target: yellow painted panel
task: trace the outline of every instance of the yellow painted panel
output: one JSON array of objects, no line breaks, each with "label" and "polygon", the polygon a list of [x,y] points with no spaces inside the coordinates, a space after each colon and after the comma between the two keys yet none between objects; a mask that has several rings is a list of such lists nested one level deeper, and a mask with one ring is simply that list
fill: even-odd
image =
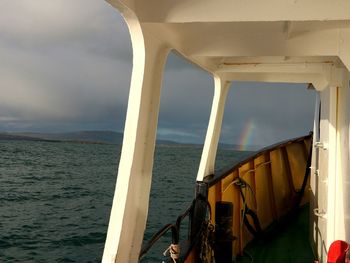
[{"label": "yellow painted panel", "polygon": [[273,188],[278,190],[274,191],[277,211],[279,217],[287,213],[291,206],[291,198],[292,194],[287,176],[286,167],[283,161],[281,150],[277,149],[270,153],[271,167],[273,184]]},{"label": "yellow painted panel", "polygon": [[298,191],[301,187],[303,182],[304,174],[305,174],[307,158],[304,153],[305,149],[302,146],[302,144],[296,143],[295,144],[291,144],[286,147],[292,175],[294,187]]},{"label": "yellow painted panel", "polygon": [[[240,193],[238,188],[233,183],[233,182],[238,176],[238,175],[237,171],[233,171],[230,175],[223,179],[222,183],[223,187],[222,201],[231,202],[233,205],[234,210],[233,211],[233,222],[232,229],[233,235],[236,237],[240,237]],[[240,247],[238,239],[237,241],[233,243],[233,250],[236,255],[240,251]]]},{"label": "yellow painted panel", "polygon": [[[249,208],[256,212],[257,204],[255,196],[256,195],[255,190],[255,175],[254,160],[252,160],[243,165],[239,168],[239,177],[245,181],[250,187],[251,188],[243,188],[242,190],[246,199],[246,203]],[[240,224],[239,226],[241,235],[240,240],[241,251],[242,253],[243,249],[247,243],[251,241],[254,237],[246,228],[243,223],[243,219],[242,214],[244,207],[243,201],[240,197],[241,203],[240,201],[241,206],[240,217]],[[249,216],[248,220],[251,225],[253,225],[253,222]]]},{"label": "yellow painted panel", "polygon": [[[222,201],[231,201],[230,199],[230,195],[227,193],[232,193],[232,192],[235,188],[235,187],[232,182],[233,182],[233,175],[232,173],[226,177],[221,181],[222,183]],[[225,199],[229,198],[228,199],[228,200]]]},{"label": "yellow painted panel", "polygon": [[255,159],[254,163],[257,168],[255,173],[256,185],[257,212],[260,222],[262,228],[266,228],[270,224],[272,223],[273,219],[273,209],[271,205],[271,195],[268,182],[268,175],[269,177],[267,165],[262,164],[267,162],[264,156],[260,156]]},{"label": "yellow painted panel", "polygon": [[[197,249],[193,248],[189,255],[187,257],[184,261],[184,263],[196,263],[196,250]],[[207,262],[210,263],[212,262]]]},{"label": "yellow painted panel", "polygon": [[304,142],[307,153],[308,152],[311,146],[311,140],[309,139],[305,139]]},{"label": "yellow painted panel", "polygon": [[[309,147],[311,143],[310,138],[305,141],[301,140],[286,144],[281,145],[280,147],[263,152],[254,158],[247,160],[247,162],[238,167],[219,182],[209,188],[209,194],[208,199],[212,209],[212,219],[214,223],[215,215],[215,203],[220,200],[232,202],[234,207],[234,216],[232,229],[233,233],[238,239],[233,246],[235,255],[242,253],[244,247],[253,237],[242,223],[243,222],[242,213],[244,207],[242,198],[240,194],[240,188],[232,183],[239,177],[245,181],[251,188],[242,188],[248,207],[256,212],[263,230],[270,225],[273,221],[286,214],[291,209],[295,195],[294,188],[294,184],[298,190],[302,184],[305,172]],[[306,189],[305,195],[303,202],[308,201],[308,190]],[[254,225],[249,216],[247,217],[251,224]]]},{"label": "yellow painted panel", "polygon": [[211,209],[211,219],[213,224],[215,224],[215,206],[216,200],[215,185],[214,185],[210,187],[208,193],[208,201],[210,205]]},{"label": "yellow painted panel", "polygon": [[255,179],[255,173],[254,162],[252,161],[245,164],[239,168],[239,177],[242,179],[250,186],[251,190],[248,188],[243,189],[243,192],[245,192],[246,200],[248,207],[252,209],[256,208],[257,205],[255,197],[255,184],[256,186]]}]

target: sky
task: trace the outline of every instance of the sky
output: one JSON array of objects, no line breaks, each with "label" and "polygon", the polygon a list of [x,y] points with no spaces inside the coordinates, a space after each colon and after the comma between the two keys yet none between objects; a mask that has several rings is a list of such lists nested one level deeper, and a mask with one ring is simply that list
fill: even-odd
[{"label": "sky", "polygon": [[[103,0],[76,0],[72,1],[60,0],[1,0],[0,5],[0,132],[11,131],[56,132],[87,130],[104,130],[123,131],[128,97],[132,65],[132,49],[127,27],[120,14]],[[221,136],[221,142],[233,144],[266,145],[288,138],[306,134],[312,129],[312,125],[315,93],[302,84],[296,84],[233,82],[227,100]],[[171,53],[166,64],[163,82],[158,128],[158,138],[195,143],[203,143],[210,112],[214,82],[210,75]]]}]

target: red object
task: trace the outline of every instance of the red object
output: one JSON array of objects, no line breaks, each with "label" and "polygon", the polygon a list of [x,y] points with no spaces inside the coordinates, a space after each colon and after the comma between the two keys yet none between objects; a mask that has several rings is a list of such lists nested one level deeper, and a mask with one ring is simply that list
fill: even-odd
[{"label": "red object", "polygon": [[345,261],[346,259],[346,255],[349,249],[349,244],[344,241],[338,240],[332,243],[329,249],[327,261],[327,263],[350,263],[350,260]]}]

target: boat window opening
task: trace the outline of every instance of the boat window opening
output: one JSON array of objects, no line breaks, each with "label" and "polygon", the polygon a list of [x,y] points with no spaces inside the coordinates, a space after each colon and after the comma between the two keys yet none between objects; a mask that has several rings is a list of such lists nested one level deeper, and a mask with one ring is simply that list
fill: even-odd
[{"label": "boat window opening", "polygon": [[[9,32],[0,36],[1,56],[1,75],[0,152],[1,195],[0,232],[1,247],[0,262],[54,262],[58,261],[75,262],[100,262],[103,250],[116,182],[116,177],[119,160],[132,65],[132,55],[131,44],[127,26],[120,14],[113,11],[105,1],[88,2],[84,1],[66,2],[29,2],[23,3],[9,3],[1,8],[1,17],[9,16],[1,24],[1,32]],[[18,16],[10,15],[15,9]],[[4,246],[4,239],[9,245]],[[85,5],[82,13],[81,5]]]},{"label": "boat window opening", "polygon": [[307,84],[279,83],[247,82],[233,82],[231,86],[227,97],[220,138],[218,150],[216,157],[215,168],[216,173],[223,171],[251,153],[265,147],[288,139],[306,135],[313,130],[313,122],[315,106],[316,92],[311,89],[307,89]]},{"label": "boat window opening", "polygon": [[[214,92],[214,83],[211,76],[188,62],[175,53],[171,52],[168,57],[164,72],[160,104],[157,133],[157,141],[154,156],[153,174],[147,223],[146,230],[144,235],[143,246],[147,243],[156,232],[167,224],[174,224],[178,215],[182,214],[190,206],[194,196],[194,186],[201,156]],[[157,241],[141,262],[155,262],[162,258],[162,254],[169,246],[171,242],[171,231],[169,231]],[[189,221],[188,216],[182,220],[180,231],[180,242],[188,239]]]}]

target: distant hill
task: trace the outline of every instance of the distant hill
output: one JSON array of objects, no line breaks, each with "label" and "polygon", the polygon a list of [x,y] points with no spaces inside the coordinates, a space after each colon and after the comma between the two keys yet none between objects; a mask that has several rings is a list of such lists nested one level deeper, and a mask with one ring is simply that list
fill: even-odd
[{"label": "distant hill", "polygon": [[88,142],[103,143],[120,144],[122,143],[123,135],[122,133],[110,131],[76,131],[78,132],[58,133],[41,133],[27,132],[13,133],[13,135],[25,137],[41,139],[45,140],[66,141]]},{"label": "distant hill", "polygon": [[[25,132],[4,133],[0,133],[0,140],[18,140],[41,141],[54,141],[58,142],[63,141],[75,142],[88,143],[96,143],[117,144],[121,145],[123,140],[123,133],[119,132],[109,131],[76,131],[78,132],[56,133],[47,133]],[[176,145],[196,147],[204,147],[200,144],[180,143],[169,140],[157,140],[157,145],[167,145],[169,146]],[[218,148],[223,149],[239,151],[242,147],[240,145],[228,144],[220,143]],[[255,146],[250,146],[244,148],[248,151],[255,151],[261,147]]]},{"label": "distant hill", "polygon": [[0,133],[0,140],[21,140],[38,141],[42,141],[43,139],[33,137],[25,136],[16,135],[8,133]]},{"label": "distant hill", "polygon": [[[73,142],[96,143],[118,144],[122,144],[123,138],[123,133],[111,131],[76,131],[78,132],[56,133],[47,133],[25,132],[4,133],[0,133],[0,140],[18,140],[41,141],[66,141]],[[179,143],[173,141],[167,140],[157,140],[157,144],[168,145],[175,145]]]},{"label": "distant hill", "polygon": [[[242,151],[242,146],[240,145],[235,144],[219,143],[219,146],[217,146],[221,149],[233,150],[238,151]],[[244,146],[244,151],[256,151],[263,148],[263,146],[255,145],[247,145],[249,146]]]}]

